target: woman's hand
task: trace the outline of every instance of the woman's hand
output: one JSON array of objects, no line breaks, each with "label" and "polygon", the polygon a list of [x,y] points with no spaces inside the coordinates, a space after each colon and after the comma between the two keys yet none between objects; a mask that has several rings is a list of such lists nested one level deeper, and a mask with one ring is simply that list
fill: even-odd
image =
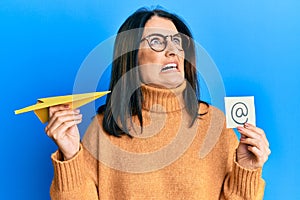
[{"label": "woman's hand", "polygon": [[240,141],[239,145],[237,149],[237,162],[243,167],[249,169],[256,169],[262,167],[267,160],[271,152],[269,148],[269,143],[263,130],[252,125],[248,123],[244,123],[246,124],[242,127],[238,127],[237,129],[241,135]]},{"label": "woman's hand", "polygon": [[79,131],[77,126],[82,120],[82,116],[78,109],[74,110],[70,109],[69,105],[58,105],[49,108],[49,120],[48,124],[45,128],[46,134],[55,142],[62,153],[64,157],[64,161],[70,159],[76,155],[79,150],[80,144],[80,136]]}]

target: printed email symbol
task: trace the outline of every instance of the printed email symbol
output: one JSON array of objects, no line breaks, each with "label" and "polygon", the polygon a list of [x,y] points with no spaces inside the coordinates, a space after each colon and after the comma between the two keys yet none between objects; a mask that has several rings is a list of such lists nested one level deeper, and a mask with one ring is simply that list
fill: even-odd
[{"label": "printed email symbol", "polygon": [[253,95],[248,97],[225,97],[225,102],[226,120],[227,128],[236,128],[237,126],[241,126],[245,123],[250,123],[254,125],[256,125],[255,120],[255,112],[254,99]]}]

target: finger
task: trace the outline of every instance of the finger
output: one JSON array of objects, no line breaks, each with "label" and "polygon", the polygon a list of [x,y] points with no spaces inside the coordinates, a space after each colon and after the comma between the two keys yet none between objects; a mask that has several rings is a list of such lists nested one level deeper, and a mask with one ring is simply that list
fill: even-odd
[{"label": "finger", "polygon": [[249,146],[248,145],[248,150],[254,154],[258,162],[260,162],[262,159],[263,154],[262,153],[257,147]]},{"label": "finger", "polygon": [[263,129],[257,127],[252,124],[248,123],[245,123],[244,126],[245,128],[254,132],[260,135],[261,135],[261,136],[264,140],[267,145],[268,147],[269,145],[269,143],[266,137],[266,135]]},{"label": "finger", "polygon": [[252,146],[248,146],[248,150],[254,154],[256,158],[258,163],[259,163],[259,167],[262,167],[264,163],[268,160],[268,156],[261,151],[257,148]]},{"label": "finger", "polygon": [[267,152],[265,153],[269,152],[269,147],[263,139],[259,138],[254,138],[248,137],[244,135],[241,133],[242,134],[240,140],[241,143],[253,146],[255,146],[262,151]]},{"label": "finger", "polygon": [[254,132],[261,135],[261,136],[265,136],[265,134],[264,130],[249,123],[245,123],[244,126],[245,128]]},{"label": "finger", "polygon": [[237,127],[238,132],[243,135],[250,138],[254,138],[258,139],[261,137],[259,137],[260,135],[251,130],[248,129],[244,127],[240,126],[241,127]]},{"label": "finger", "polygon": [[261,135],[261,134],[247,128],[243,127],[237,127],[237,129],[240,133],[240,134],[245,136],[249,138],[253,138],[255,139],[262,140],[268,147],[269,145],[269,143],[266,138],[265,135]]},{"label": "finger", "polygon": [[55,130],[51,136],[52,139],[57,143],[60,139],[66,135],[67,134],[65,134],[68,129],[80,123],[81,123],[82,120],[80,118],[79,120],[67,121],[63,123]]},{"label": "finger", "polygon": [[80,112],[80,110],[78,109],[74,110],[69,110],[57,111],[54,113],[53,114],[48,123],[48,126],[52,126],[51,125],[56,119],[57,118],[64,115],[70,115],[79,114]]},{"label": "finger", "polygon": [[265,143],[259,140],[258,140],[251,138],[242,138],[241,137],[240,142],[244,144],[249,145],[249,147],[255,147],[260,151],[263,156],[267,161],[268,156],[270,155],[271,151],[269,148],[270,147],[267,147]]},{"label": "finger", "polygon": [[57,117],[52,118],[48,125],[47,125],[45,129],[46,129],[46,131],[50,129],[53,130],[57,128],[61,124],[64,122],[68,121],[77,120],[83,117],[82,116],[81,114],[76,114],[72,111],[68,111],[70,112],[67,114],[62,115]]},{"label": "finger", "polygon": [[267,147],[265,143],[260,140],[258,140],[251,138],[243,138],[241,137],[240,141],[241,143],[255,147],[257,147],[259,150],[263,152],[263,154],[269,155],[270,154],[270,150],[269,147]]},{"label": "finger", "polygon": [[[59,118],[65,115],[76,115],[80,113],[80,110],[78,109],[74,110],[69,110],[59,111],[55,112],[51,118],[50,119],[47,126],[46,125],[46,130],[53,125],[53,123],[57,122],[57,118]],[[63,120],[63,118],[60,119]]]},{"label": "finger", "polygon": [[260,140],[255,139],[251,138],[241,138],[240,141],[241,143],[246,144],[251,146],[256,147],[260,150],[262,151],[267,148],[265,148],[265,147]]},{"label": "finger", "polygon": [[52,134],[53,133],[54,133],[56,129],[64,123],[69,121],[73,121],[82,120],[82,114],[70,114],[68,115],[64,115],[54,119],[53,120],[51,123],[46,126],[45,131],[50,138]]},{"label": "finger", "polygon": [[52,138],[57,145],[59,144],[59,140],[64,137],[65,137],[68,129],[80,123],[81,123],[82,120],[81,119],[77,120],[69,121],[65,122],[58,127],[53,131],[49,137]]},{"label": "finger", "polygon": [[70,109],[70,105],[68,104],[59,104],[61,105],[51,106],[49,108],[49,118],[52,117],[52,114],[58,111],[62,110],[66,110]]}]

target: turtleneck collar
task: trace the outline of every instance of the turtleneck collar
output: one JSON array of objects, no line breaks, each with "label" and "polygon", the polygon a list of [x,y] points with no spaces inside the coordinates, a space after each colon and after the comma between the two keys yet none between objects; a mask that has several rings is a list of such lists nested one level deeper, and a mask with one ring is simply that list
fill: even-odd
[{"label": "turtleneck collar", "polygon": [[141,87],[143,96],[143,109],[148,110],[155,112],[171,112],[180,110],[184,108],[185,106],[183,97],[183,93],[186,87],[186,82],[184,81],[181,85],[176,88],[169,89],[165,88],[158,88],[151,86],[143,84],[142,85]]}]

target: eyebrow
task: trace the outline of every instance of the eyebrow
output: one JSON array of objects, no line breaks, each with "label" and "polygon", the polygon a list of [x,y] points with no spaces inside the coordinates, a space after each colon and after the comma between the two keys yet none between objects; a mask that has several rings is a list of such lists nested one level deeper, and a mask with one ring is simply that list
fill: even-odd
[{"label": "eyebrow", "polygon": [[143,36],[142,37],[142,38],[147,37],[152,35],[156,35],[169,36],[170,35],[174,36],[175,35],[179,35],[180,37],[180,33],[179,32],[172,34],[165,34],[154,32],[155,33],[150,33]]}]

